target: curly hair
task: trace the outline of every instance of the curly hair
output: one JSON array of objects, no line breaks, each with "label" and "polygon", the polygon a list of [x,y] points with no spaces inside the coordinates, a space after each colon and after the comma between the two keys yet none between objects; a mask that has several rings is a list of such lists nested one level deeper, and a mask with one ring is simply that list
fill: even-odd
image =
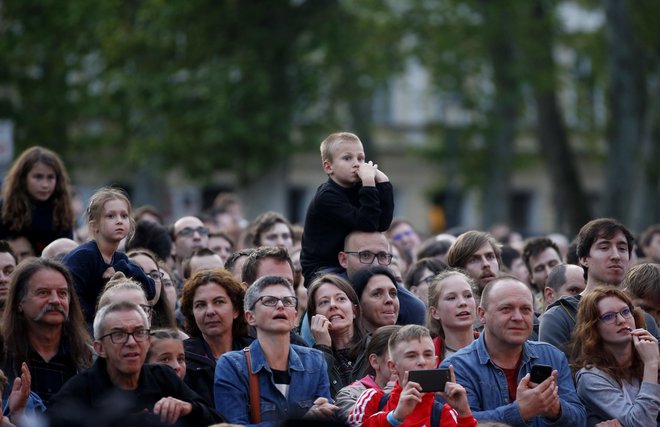
[{"label": "curly hair", "polygon": [[69,178],[63,163],[55,152],[40,146],[35,146],[27,149],[16,159],[7,173],[2,190],[3,202],[1,214],[2,220],[12,232],[19,232],[29,227],[31,223],[33,203],[27,189],[27,175],[37,163],[41,163],[51,168],[55,174],[56,178],[55,188],[50,198],[53,204],[53,224],[56,229],[61,230],[72,229],[74,222],[74,216],[69,188]]},{"label": "curly hair", "polygon": [[609,375],[622,385],[622,379],[632,377],[643,378],[643,364],[636,351],[633,351],[631,368],[620,366],[612,353],[606,350],[597,326],[601,315],[597,304],[603,299],[609,297],[617,298],[625,303],[633,313],[635,324],[637,328],[645,326],[643,311],[634,308],[630,299],[623,291],[613,287],[603,286],[596,288],[582,296],[578,310],[576,323],[569,346],[571,364],[571,368],[576,372],[580,369],[596,367]]},{"label": "curly hair", "polygon": [[238,310],[238,317],[232,321],[232,340],[247,335],[247,324],[244,314],[244,306],[245,290],[239,281],[237,281],[231,273],[223,269],[214,269],[210,270],[202,270],[196,273],[185,283],[182,294],[180,310],[184,317],[184,326],[187,333],[192,337],[201,337],[202,333],[195,319],[193,308],[195,293],[200,286],[212,283],[217,285],[225,290],[232,304],[234,310]]}]

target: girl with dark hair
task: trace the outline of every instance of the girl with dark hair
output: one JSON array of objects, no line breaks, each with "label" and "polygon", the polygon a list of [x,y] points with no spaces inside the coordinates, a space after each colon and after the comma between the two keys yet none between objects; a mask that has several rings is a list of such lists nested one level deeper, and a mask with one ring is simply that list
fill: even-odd
[{"label": "girl with dark hair", "polygon": [[29,240],[37,256],[41,254],[42,249],[56,239],[64,237],[71,239],[74,222],[74,216],[69,188],[69,179],[63,163],[57,154],[45,148],[36,146],[27,149],[14,161],[3,183],[0,229],[0,240],[9,237],[24,236]]},{"label": "girl with dark hair", "polygon": [[623,427],[658,425],[657,420],[660,404],[660,386],[658,382],[658,368],[659,360],[658,341],[651,333],[644,329],[644,318],[642,312],[634,309],[631,301],[625,293],[613,287],[598,287],[584,294],[580,301],[575,329],[572,338],[572,366],[576,371],[576,390],[587,411],[587,425],[591,427],[603,421],[617,419]]},{"label": "girl with dark hair", "polygon": [[311,333],[315,341],[314,348],[321,350],[325,356],[328,367],[328,374],[330,381],[330,391],[333,398],[341,388],[364,376],[365,371],[368,365],[365,352],[368,341],[368,335],[364,333],[361,324],[360,304],[357,295],[350,284],[339,276],[331,274],[326,274],[314,280],[308,291],[308,316]]},{"label": "girl with dark hair", "polygon": [[390,325],[378,328],[372,335],[365,352],[368,363],[365,376],[340,390],[337,394],[335,399],[335,403],[339,408],[338,414],[343,420],[347,419],[350,412],[353,408],[358,398],[365,390],[374,388],[386,390],[391,389],[392,384],[391,381],[392,373],[388,363],[389,356],[388,347],[388,341],[391,335],[402,327],[398,325]]},{"label": "girl with dark hair", "polygon": [[186,372],[186,366],[183,342],[178,331],[173,329],[158,329],[151,332],[151,341],[147,356],[145,363],[156,364],[164,364],[170,366],[176,373],[179,378],[184,379]]}]

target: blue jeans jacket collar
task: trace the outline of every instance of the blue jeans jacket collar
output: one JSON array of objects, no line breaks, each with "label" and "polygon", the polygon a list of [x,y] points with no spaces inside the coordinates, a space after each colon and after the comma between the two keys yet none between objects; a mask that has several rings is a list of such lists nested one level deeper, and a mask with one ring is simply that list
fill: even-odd
[{"label": "blue jeans jacket collar", "polygon": [[[491,360],[490,356],[486,347],[485,338],[486,332],[482,332],[475,344],[478,358],[481,365],[485,365]],[[539,358],[539,356],[533,346],[529,345],[527,340],[523,345],[521,360],[521,365],[526,365],[531,362]]]},{"label": "blue jeans jacket collar", "polygon": [[[271,369],[268,365],[262,348],[258,340],[254,340],[249,346],[250,352],[250,358],[253,372],[257,373],[264,369],[271,373]],[[289,371],[305,371],[302,360],[293,347],[290,346],[289,359]]]}]

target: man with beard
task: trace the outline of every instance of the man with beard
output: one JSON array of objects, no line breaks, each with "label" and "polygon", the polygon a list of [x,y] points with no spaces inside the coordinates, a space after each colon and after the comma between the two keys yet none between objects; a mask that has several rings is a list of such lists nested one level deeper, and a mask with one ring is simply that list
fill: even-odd
[{"label": "man with beard", "polygon": [[450,267],[459,268],[463,270],[476,282],[478,287],[477,291],[480,296],[486,284],[495,279],[500,272],[502,266],[501,253],[500,247],[496,240],[489,234],[481,231],[472,230],[461,234],[458,238],[451,246],[447,254],[447,263]]},{"label": "man with beard", "polygon": [[[20,377],[23,363],[28,365],[31,377],[31,390],[39,396],[46,404],[68,379],[92,363],[91,343],[70,273],[60,262],[42,258],[31,258],[22,262],[12,275],[4,311],[2,333],[5,346],[2,365],[11,385],[15,377]],[[5,394],[8,394],[10,387],[6,387]]]}]

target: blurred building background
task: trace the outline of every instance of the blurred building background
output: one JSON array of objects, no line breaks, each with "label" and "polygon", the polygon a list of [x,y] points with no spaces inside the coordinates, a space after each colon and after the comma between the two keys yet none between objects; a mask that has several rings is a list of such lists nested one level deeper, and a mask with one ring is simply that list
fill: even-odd
[{"label": "blurred building background", "polygon": [[136,206],[152,203],[170,219],[207,209],[219,191],[233,191],[240,197],[248,220],[268,209],[277,211],[302,224],[308,202],[324,179],[317,145],[327,134],[340,130],[355,131],[363,140],[368,159],[374,159],[395,185],[396,216],[408,217],[422,232],[430,233],[453,227],[487,228],[502,222],[526,235],[557,231],[572,234],[592,216],[616,216],[636,231],[660,220],[660,108],[660,25],[655,2],[648,0],[563,1],[511,0],[505,2],[461,1],[357,2],[282,0],[261,3],[200,0],[177,4],[143,0],[122,5],[70,0],[61,5],[27,0],[3,2],[0,11],[0,61],[6,65],[0,76],[0,158],[6,168],[14,154],[35,143],[57,150],[65,159],[76,186],[85,200],[99,185],[116,184],[128,189]]}]

